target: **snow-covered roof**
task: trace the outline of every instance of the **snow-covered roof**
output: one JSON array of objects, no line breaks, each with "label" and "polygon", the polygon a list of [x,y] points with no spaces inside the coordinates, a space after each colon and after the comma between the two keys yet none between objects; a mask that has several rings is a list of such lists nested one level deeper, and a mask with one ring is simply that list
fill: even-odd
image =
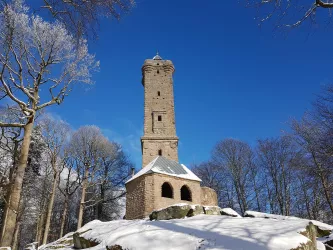
[{"label": "snow-covered roof", "polygon": [[159,173],[177,177],[186,179],[200,181],[201,183],[201,179],[199,178],[190,170],[184,165],[172,160],[166,158],[162,156],[158,156],[145,167],[142,169],[126,182],[127,183],[145,174],[154,173]]},{"label": "snow-covered roof", "polygon": [[162,60],[162,59],[158,52],[157,53],[153,58],[153,60]]}]

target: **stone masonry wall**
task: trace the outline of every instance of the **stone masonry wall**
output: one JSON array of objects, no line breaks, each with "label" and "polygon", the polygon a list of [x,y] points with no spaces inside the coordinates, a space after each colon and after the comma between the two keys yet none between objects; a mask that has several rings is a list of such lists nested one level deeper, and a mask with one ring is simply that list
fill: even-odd
[{"label": "stone masonry wall", "polygon": [[126,184],[126,216],[125,214],[126,219],[133,219],[144,218],[145,206],[145,198],[144,200],[145,192],[145,176],[141,176],[137,178]]},{"label": "stone masonry wall", "polygon": [[[217,206],[217,195],[213,189],[206,187],[201,187],[199,181],[189,180],[177,177],[154,173],[141,176],[126,184],[126,219],[142,219],[149,216],[152,211],[180,203],[195,204],[199,204],[209,206]],[[172,186],[173,192],[173,198],[162,197],[162,186],[164,182],[168,182]],[[186,185],[189,189],[191,193],[192,201],[181,200],[181,195],[180,190],[183,185]]]},{"label": "stone masonry wall", "polygon": [[169,141],[163,140],[156,140],[150,139],[148,140],[142,140],[143,153],[142,158],[143,167],[147,166],[148,164],[158,156],[158,151],[162,149],[162,155],[167,158],[171,159],[178,162],[178,155],[177,151],[178,140],[167,140]]},{"label": "stone masonry wall", "polygon": [[201,205],[208,206],[218,206],[217,196],[216,191],[208,187],[201,187]]},{"label": "stone masonry wall", "polygon": [[[194,181],[180,178],[161,174],[156,174],[156,173],[152,175],[154,180],[154,205],[150,207],[146,207],[145,215],[149,215],[153,210],[155,210],[179,203],[200,204],[201,200],[200,199],[201,189],[199,181]],[[162,186],[164,182],[168,182],[172,186],[173,190],[173,198],[168,198],[162,197]],[[192,198],[192,202],[188,201],[181,200],[180,190],[183,185],[187,185],[191,193]]]},{"label": "stone masonry wall", "polygon": [[147,59],[144,63],[142,70],[143,77],[142,81],[144,88],[144,134],[141,139],[142,149],[142,167],[144,167],[151,161],[159,155],[159,150],[162,150],[162,155],[172,160],[178,161],[178,138],[176,135],[175,116],[173,86],[173,78],[174,67],[171,61],[167,60],[153,60]]}]

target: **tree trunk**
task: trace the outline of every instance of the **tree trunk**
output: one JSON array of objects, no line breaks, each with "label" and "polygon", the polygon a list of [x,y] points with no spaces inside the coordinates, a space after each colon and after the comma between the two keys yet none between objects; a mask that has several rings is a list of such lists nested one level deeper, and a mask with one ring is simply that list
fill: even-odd
[{"label": "tree trunk", "polygon": [[328,187],[328,184],[326,179],[323,173],[324,172],[322,168],[320,163],[318,162],[314,153],[312,151],[312,157],[317,168],[318,174],[320,178],[324,193],[326,199],[332,213],[333,215],[333,204]]},{"label": "tree trunk", "polygon": [[64,233],[64,229],[67,215],[68,209],[68,196],[66,196],[65,199],[64,205],[64,209],[62,214],[61,223],[60,233],[59,238],[61,238],[62,237]]},{"label": "tree trunk", "polygon": [[82,182],[82,191],[80,203],[78,219],[77,229],[80,229],[82,227],[83,217],[84,208],[85,202],[86,189],[88,184],[88,178],[87,180],[88,174],[88,170],[86,167],[84,174],[84,178]]},{"label": "tree trunk", "polygon": [[21,222],[18,222],[16,225],[14,236],[13,240],[12,249],[12,250],[16,250],[18,247],[18,238],[20,230]]},{"label": "tree trunk", "polygon": [[1,238],[1,246],[5,247],[12,246],[15,231],[17,215],[19,208],[20,198],[22,190],[22,187],[25,171],[27,164],[29,150],[34,120],[34,115],[29,120],[29,122],[25,125],[24,130],[24,136],[22,145],[20,153],[18,165],[14,182],[12,187],[11,196],[7,218],[5,228],[4,226],[3,234]]},{"label": "tree trunk", "polygon": [[13,153],[12,158],[12,162],[13,162],[11,170],[10,168],[9,179],[9,183],[5,197],[5,206],[4,211],[2,215],[2,225],[0,234],[1,238],[0,237],[0,242],[2,242],[2,236],[4,236],[4,231],[6,227],[6,224],[8,215],[10,200],[12,189],[13,184],[15,175],[16,167],[17,151],[18,153],[19,142],[17,141],[15,141]]},{"label": "tree trunk", "polygon": [[57,185],[58,185],[59,173],[56,169],[56,165],[55,167],[56,161],[52,160],[52,165],[55,172],[54,171],[54,176],[52,189],[50,199],[49,198],[47,213],[45,226],[43,239],[42,244],[46,244],[50,227],[50,225],[52,213],[54,201]]},{"label": "tree trunk", "polygon": [[42,238],[44,225],[45,217],[45,212],[43,208],[42,213],[40,216],[40,219],[38,223],[38,229],[36,237],[36,241],[37,241],[39,246],[40,246],[42,242]]},{"label": "tree trunk", "polygon": [[[2,221],[1,236],[0,242],[2,242],[2,238],[4,235],[6,228],[7,221],[9,209],[10,200],[11,196],[12,188],[12,173],[13,171],[11,169],[10,178],[10,183],[9,183],[7,191],[5,197],[5,206],[4,211],[2,215]],[[14,165],[13,168],[14,170]]]}]

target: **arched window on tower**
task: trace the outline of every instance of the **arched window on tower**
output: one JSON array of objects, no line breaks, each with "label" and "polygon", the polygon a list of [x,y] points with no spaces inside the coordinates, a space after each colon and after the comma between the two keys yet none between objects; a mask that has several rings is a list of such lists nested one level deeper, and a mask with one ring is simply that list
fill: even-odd
[{"label": "arched window on tower", "polygon": [[181,200],[192,201],[191,192],[189,188],[185,185],[183,186],[182,187],[180,191],[181,191]]},{"label": "arched window on tower", "polygon": [[173,189],[171,185],[167,182],[164,182],[162,186],[162,197],[169,198],[173,198]]}]

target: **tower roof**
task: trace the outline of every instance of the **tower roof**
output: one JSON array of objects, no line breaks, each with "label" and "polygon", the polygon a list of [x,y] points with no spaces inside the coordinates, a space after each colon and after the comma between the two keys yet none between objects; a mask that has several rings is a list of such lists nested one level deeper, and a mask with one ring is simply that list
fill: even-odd
[{"label": "tower roof", "polygon": [[160,56],[158,50],[156,54],[153,58],[153,60],[162,60],[162,58]]},{"label": "tower roof", "polygon": [[201,179],[199,178],[190,170],[184,165],[172,160],[166,158],[162,156],[158,156],[145,167],[142,169],[130,179],[125,183],[127,183],[139,177],[140,176],[151,173],[157,173],[164,174],[181,178],[190,180],[201,181]]}]

